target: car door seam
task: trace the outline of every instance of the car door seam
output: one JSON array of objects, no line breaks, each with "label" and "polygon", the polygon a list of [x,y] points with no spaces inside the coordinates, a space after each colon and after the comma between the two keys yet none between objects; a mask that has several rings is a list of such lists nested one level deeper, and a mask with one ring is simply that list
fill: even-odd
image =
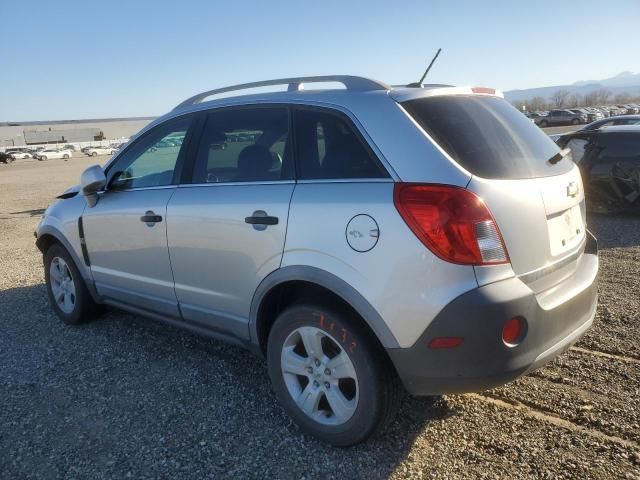
[{"label": "car door seam", "polygon": [[164,207],[164,214],[165,222],[163,222],[165,231],[165,241],[169,263],[173,286],[173,291],[178,311],[181,319],[182,317],[182,312],[180,308],[180,303],[177,296],[176,288],[176,284],[175,277],[171,255],[171,250],[169,246],[168,231],[168,206],[171,201],[177,190],[177,185],[174,185],[174,188],[166,203]]},{"label": "car door seam", "polygon": [[286,249],[287,236],[288,232],[288,222],[290,215],[291,204],[292,204],[294,194],[297,186],[297,182],[295,182],[291,191],[290,198],[288,204],[286,221],[284,231],[284,238],[282,250],[279,263],[278,268],[282,267],[283,260]]}]

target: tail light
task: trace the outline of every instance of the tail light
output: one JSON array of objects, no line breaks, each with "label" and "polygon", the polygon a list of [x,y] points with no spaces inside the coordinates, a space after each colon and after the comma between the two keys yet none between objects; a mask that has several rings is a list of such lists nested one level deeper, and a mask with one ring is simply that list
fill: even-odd
[{"label": "tail light", "polygon": [[396,183],[394,191],[394,202],[398,211],[408,226],[423,244],[439,257],[453,263],[471,265],[483,265],[509,263],[508,255],[498,227],[485,204],[478,196],[463,188],[453,186],[403,183]]}]

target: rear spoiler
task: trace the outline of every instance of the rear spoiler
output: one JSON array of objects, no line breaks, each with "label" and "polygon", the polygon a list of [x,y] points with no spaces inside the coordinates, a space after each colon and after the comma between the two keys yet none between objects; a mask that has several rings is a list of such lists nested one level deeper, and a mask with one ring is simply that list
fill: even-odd
[{"label": "rear spoiler", "polygon": [[389,95],[398,102],[402,102],[419,98],[423,98],[436,96],[459,95],[492,96],[504,98],[502,91],[488,87],[454,87],[426,86],[422,88],[395,88],[390,91]]}]

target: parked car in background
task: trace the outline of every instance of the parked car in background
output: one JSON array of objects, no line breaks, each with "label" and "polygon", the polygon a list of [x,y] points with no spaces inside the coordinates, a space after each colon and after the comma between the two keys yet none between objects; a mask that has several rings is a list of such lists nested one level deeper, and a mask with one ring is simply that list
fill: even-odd
[{"label": "parked car in background", "polygon": [[550,111],[546,117],[540,119],[538,125],[542,127],[564,125],[575,125],[587,123],[588,119],[586,114],[582,113],[575,113],[569,110],[563,109],[556,109]]},{"label": "parked car in background", "polygon": [[20,150],[16,151],[11,151],[9,154],[12,158],[17,159],[23,159],[32,158],[32,154],[29,152],[25,150]]},{"label": "parked car in background", "polygon": [[546,117],[547,113],[537,111],[535,112],[525,112],[525,116],[526,116],[532,120],[537,126],[542,118]]},{"label": "parked car in background", "polygon": [[593,122],[586,125],[580,129],[580,131],[595,130],[604,127],[623,125],[640,125],[640,115],[625,115],[619,116],[610,117]]},{"label": "parked car in background", "polygon": [[63,146],[62,145],[61,149],[72,150],[70,151],[74,152],[76,151],[76,147],[74,145],[70,144],[67,144]]},{"label": "parked car in background", "polygon": [[638,108],[635,106],[631,104],[627,104],[623,106],[626,110],[626,115],[634,115],[640,113]]},{"label": "parked car in background", "polygon": [[113,155],[117,150],[117,149],[110,146],[99,146],[95,147],[91,147],[84,151],[84,152],[87,156],[108,155]]},{"label": "parked car in background", "polygon": [[[266,81],[204,92],[189,99],[149,125],[103,168],[95,164],[81,175],[81,184],[47,209],[37,229],[37,245],[43,255],[49,303],[62,321],[74,325],[90,319],[96,303],[105,303],[250,348],[268,361],[265,369],[284,408],[302,430],[334,445],[345,446],[360,442],[391,422],[406,388],[414,396],[487,390],[542,367],[577,341],[590,328],[596,311],[598,259],[595,239],[586,229],[583,207],[584,194],[578,167],[538,128],[493,89],[482,87],[396,87],[351,75]],[[342,82],[346,89],[299,92],[305,83]],[[287,85],[284,92],[244,95],[246,88]],[[238,139],[223,150],[220,146],[232,134]],[[234,91],[239,95],[231,100],[214,96]]]},{"label": "parked car in background", "polygon": [[572,112],[578,115],[582,115],[586,116],[587,120],[587,122],[591,122],[604,118],[604,117],[600,112],[590,111],[589,109],[585,108],[575,108],[573,109],[568,109]]},{"label": "parked car in background", "polygon": [[4,152],[0,152],[0,163],[6,164],[11,163],[14,159],[8,154]]},{"label": "parked car in background", "polygon": [[36,158],[41,161],[45,161],[51,159],[68,159],[73,156],[71,150],[55,149],[51,149],[45,149],[40,151],[36,154]]},{"label": "parked car in background", "polygon": [[604,127],[597,129],[585,129],[560,136],[556,143],[562,148],[570,148],[574,162],[579,166],[584,184],[587,207],[590,211],[602,213],[611,212],[632,212],[640,214],[640,124],[634,125],[619,125]]}]

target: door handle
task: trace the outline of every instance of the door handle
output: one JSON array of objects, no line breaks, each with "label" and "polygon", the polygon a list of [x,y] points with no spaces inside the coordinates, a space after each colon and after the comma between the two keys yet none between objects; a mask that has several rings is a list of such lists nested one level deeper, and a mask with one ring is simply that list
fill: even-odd
[{"label": "door handle", "polygon": [[277,225],[279,221],[278,217],[270,216],[263,210],[257,210],[253,212],[252,216],[245,217],[245,222],[249,224],[254,225],[254,228],[263,229],[270,225]]},{"label": "door handle", "polygon": [[144,215],[140,217],[140,221],[145,222],[148,226],[152,226],[154,224],[162,221],[162,216],[158,215],[157,215],[152,211],[147,211]]}]

